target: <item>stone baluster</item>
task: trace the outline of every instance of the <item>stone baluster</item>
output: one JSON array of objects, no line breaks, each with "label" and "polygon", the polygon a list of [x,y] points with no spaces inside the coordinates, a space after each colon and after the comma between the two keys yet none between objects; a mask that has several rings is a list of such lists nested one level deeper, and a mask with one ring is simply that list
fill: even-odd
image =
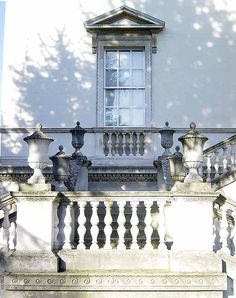
[{"label": "stone baluster", "polygon": [[[154,231],[157,231],[158,227],[158,215],[159,215],[157,211],[155,210],[154,214],[153,212],[152,215],[152,221],[151,225]],[[155,245],[154,248],[156,249]]]},{"label": "stone baluster", "polygon": [[64,239],[63,249],[71,249],[72,247],[72,213],[73,202],[69,202],[71,203],[67,203],[65,207],[66,207],[66,212],[64,222],[65,226],[64,229],[65,241]]},{"label": "stone baluster", "polygon": [[105,156],[109,156],[110,151],[109,150],[109,133],[104,133],[102,136],[102,138],[103,152]]},{"label": "stone baluster", "polygon": [[215,150],[214,153],[215,154],[214,161],[215,174],[215,178],[219,177],[219,165],[220,167],[219,162],[220,164],[219,155],[219,151],[217,150]]},{"label": "stone baluster", "polygon": [[136,134],[137,137],[136,142],[136,156],[141,156],[140,151],[141,144],[140,141],[140,134],[138,131]]},{"label": "stone baluster", "polygon": [[133,155],[133,149],[134,145],[133,138],[133,132],[130,132],[129,136],[131,137],[129,138],[130,142],[129,147],[130,151],[129,155]]},{"label": "stone baluster", "polygon": [[2,242],[3,249],[7,251],[9,248],[9,237],[10,233],[9,229],[11,224],[10,225],[9,215],[11,208],[11,206],[9,205],[2,207],[4,217],[3,220],[2,224],[3,232],[3,244]]},{"label": "stone baluster", "polygon": [[[233,221],[234,224],[231,231],[231,240],[232,238],[234,248],[236,248],[236,209],[235,207],[232,213]],[[234,252],[234,256],[236,257],[236,252]]]},{"label": "stone baluster", "polygon": [[108,133],[108,140],[107,144],[108,148],[108,156],[112,156],[112,133]]},{"label": "stone baluster", "polygon": [[220,251],[227,254],[230,254],[230,251],[228,245],[228,238],[229,234],[228,229],[227,210],[227,206],[225,205],[224,204],[221,208],[221,214],[222,216],[220,226],[220,241],[222,245]]},{"label": "stone baluster", "polygon": [[53,215],[54,218],[53,223],[54,239],[54,241],[53,245],[54,249],[58,249],[59,245],[58,241],[59,227],[59,221],[60,223],[58,215],[59,202],[54,202],[54,206]]},{"label": "stone baluster", "polygon": [[147,135],[143,133],[143,155],[147,155],[148,153],[148,143],[149,143]]},{"label": "stone baluster", "polygon": [[235,167],[235,145],[236,144],[232,143],[230,145],[230,157],[231,169],[234,169]]},{"label": "stone baluster", "polygon": [[14,250],[16,246],[16,224],[15,222],[11,222],[9,230],[9,248],[10,250]]},{"label": "stone baluster", "polygon": [[115,133],[115,155],[119,155],[119,133]]},{"label": "stone baluster", "polygon": [[223,164],[223,173],[226,173],[227,171],[228,162],[227,159],[227,148],[228,150],[227,146],[223,146],[222,148],[223,152],[223,162],[222,160]]},{"label": "stone baluster", "polygon": [[198,172],[199,176],[203,178],[204,174],[204,171],[203,166],[201,166],[198,168]]},{"label": "stone baluster", "polygon": [[97,250],[99,249],[97,241],[97,239],[99,231],[98,225],[99,221],[99,218],[97,214],[97,209],[99,202],[94,201],[92,202],[91,203],[92,208],[91,225],[91,230],[90,230],[92,238],[92,243],[90,247],[90,250]]},{"label": "stone baluster", "polygon": [[106,214],[104,220],[105,226],[104,231],[106,239],[106,240],[105,244],[103,248],[106,249],[112,249],[111,242],[112,226],[111,228],[112,221],[111,210],[112,206],[112,202],[104,202],[106,209]]},{"label": "stone baluster", "polygon": [[139,230],[138,225],[139,221],[137,213],[137,210],[139,202],[131,202],[132,214],[130,222],[132,226],[131,228],[132,242],[130,249],[139,249],[137,235],[138,237]]},{"label": "stone baluster", "polygon": [[125,225],[126,220],[125,215],[125,208],[126,202],[124,201],[119,201],[117,202],[119,209],[119,213],[117,221],[118,225],[117,234],[118,232],[119,242],[117,248],[119,250],[124,250],[126,249],[125,242],[125,238],[124,238],[126,230]]},{"label": "stone baluster", "polygon": [[86,247],[84,243],[84,237],[86,232],[86,228],[85,226],[86,220],[85,211],[86,201],[80,201],[78,202],[79,208],[78,225],[79,225],[77,230],[79,237],[79,243],[77,247],[77,249],[82,249],[82,250],[86,249]]},{"label": "stone baluster", "polygon": [[3,238],[3,227],[0,227],[0,249],[4,247]]},{"label": "stone baluster", "polygon": [[166,203],[164,200],[163,202],[159,202],[158,206],[159,210],[158,221],[158,225],[159,243],[158,250],[164,251],[168,249],[167,248],[165,244],[166,227],[165,224],[165,215],[164,211],[165,203]]},{"label": "stone baluster", "polygon": [[125,131],[122,135],[122,156],[126,156],[125,147],[126,149],[126,134]]},{"label": "stone baluster", "polygon": [[211,155],[207,155],[206,157],[206,161],[207,173],[206,182],[210,182],[211,180],[211,171],[212,167],[211,160]]},{"label": "stone baluster", "polygon": [[218,249],[218,241],[219,229],[220,223],[219,225],[218,209],[219,209],[218,205],[214,203],[213,208],[213,224],[212,229],[213,227],[212,242],[212,246],[214,251],[217,251]]},{"label": "stone baluster", "polygon": [[153,232],[152,223],[151,209],[153,202],[151,201],[145,201],[144,203],[146,210],[146,215],[144,220],[145,226],[144,232],[145,232],[146,239],[146,243],[144,247],[145,250],[152,250],[153,248],[151,241],[151,237]]}]

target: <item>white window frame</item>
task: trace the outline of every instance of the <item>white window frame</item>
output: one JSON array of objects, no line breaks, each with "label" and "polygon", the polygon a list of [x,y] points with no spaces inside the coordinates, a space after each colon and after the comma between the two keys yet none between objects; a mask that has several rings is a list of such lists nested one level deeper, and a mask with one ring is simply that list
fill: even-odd
[{"label": "white window frame", "polygon": [[[150,36],[144,35],[137,35],[131,41],[129,36],[124,39],[124,36],[115,36],[115,40],[113,40],[112,36],[106,36],[106,40],[99,40],[97,50],[97,122],[97,126],[101,127],[105,126],[105,110],[104,85],[105,75],[104,71],[105,57],[105,51],[111,49],[118,49],[116,50],[125,49],[143,49],[145,57],[145,125],[143,125],[147,127],[151,125],[152,119],[151,117],[152,113],[151,84],[152,70],[151,64],[152,54],[152,41]],[[114,126],[117,127],[134,127],[132,126]],[[107,126],[108,128],[113,126]]]},{"label": "white window frame", "polygon": [[[104,127],[136,127],[137,125],[130,124],[128,125],[120,125],[119,121],[120,111],[120,110],[124,109],[129,110],[129,112],[133,109],[142,110],[144,119],[144,123],[139,125],[140,127],[144,127],[145,125],[145,52],[144,48],[131,48],[133,49],[125,48],[109,48],[104,50],[104,104]],[[115,51],[117,56],[117,60],[118,62],[120,52],[125,51],[129,51],[130,57],[129,67],[130,77],[130,83],[132,80],[132,70],[134,69],[132,65],[132,59],[131,59],[133,50],[134,51],[141,51],[144,55],[144,62],[142,67],[144,80],[142,86],[131,86],[133,85],[127,86],[107,86],[106,83],[106,70],[110,68],[106,68],[106,55],[108,51]],[[143,90],[144,92],[144,105],[140,106],[134,104],[131,106],[124,106],[120,105],[119,100],[120,99],[116,98],[116,105],[112,106],[106,106],[105,101],[106,103],[106,91],[109,90],[114,90],[117,96],[118,92],[115,91],[122,90],[129,90],[129,95],[131,95],[132,91],[135,90]],[[113,108],[117,110],[118,114],[117,125],[106,125],[106,109],[108,108],[113,109]],[[117,67],[117,82],[119,82],[119,72],[123,69],[118,66]]]}]

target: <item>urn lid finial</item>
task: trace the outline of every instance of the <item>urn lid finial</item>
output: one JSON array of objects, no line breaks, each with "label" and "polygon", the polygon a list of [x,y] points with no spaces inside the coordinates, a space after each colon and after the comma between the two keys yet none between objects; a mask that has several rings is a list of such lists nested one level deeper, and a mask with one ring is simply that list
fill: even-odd
[{"label": "urn lid finial", "polygon": [[167,131],[175,133],[174,132],[176,131],[169,126],[169,122],[167,120],[165,123],[165,126],[158,131],[161,133]]},{"label": "urn lid finial", "polygon": [[202,135],[196,130],[196,126],[195,122],[191,122],[189,126],[190,128],[186,134],[178,139],[181,143],[183,139],[196,138],[200,139],[204,139],[205,141],[209,139],[203,135]]},{"label": "urn lid finial", "polygon": [[195,131],[196,127],[196,126],[195,122],[191,122],[190,125],[190,129],[194,131]]},{"label": "urn lid finial", "polygon": [[183,156],[183,155],[180,151],[179,153],[180,149],[180,146],[176,146],[175,148],[176,152],[172,155],[177,158],[182,158]]},{"label": "urn lid finial", "polygon": [[77,120],[76,125],[74,128],[70,129],[70,132],[73,133],[75,131],[79,131],[84,133],[87,131],[85,129],[80,126],[80,121],[78,121]]},{"label": "urn lid finial", "polygon": [[72,158],[64,153],[66,152],[63,152],[64,147],[62,146],[64,145],[59,145],[58,149],[60,150],[54,155],[49,158],[52,160],[53,160],[59,157],[67,159],[67,158],[70,159]]},{"label": "urn lid finial", "polygon": [[28,140],[37,139],[47,140],[54,141],[54,139],[53,139],[48,136],[42,131],[43,125],[40,123],[38,123],[35,128],[35,131],[30,135],[24,138],[23,140],[27,142]]},{"label": "urn lid finial", "polygon": [[41,123],[37,123],[35,129],[35,130],[40,131],[42,130],[43,125]]}]

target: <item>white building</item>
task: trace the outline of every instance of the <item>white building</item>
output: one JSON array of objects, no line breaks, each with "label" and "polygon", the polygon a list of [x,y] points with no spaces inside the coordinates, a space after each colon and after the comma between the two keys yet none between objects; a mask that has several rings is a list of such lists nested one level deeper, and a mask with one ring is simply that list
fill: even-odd
[{"label": "white building", "polygon": [[[1,183],[3,196],[0,201],[1,213],[2,250],[7,253],[5,270],[9,273],[2,283],[4,297],[78,297],[117,297],[118,293],[124,297],[143,296],[151,297],[234,297],[236,273],[235,256],[235,216],[236,212],[235,175],[236,86],[234,82],[236,70],[235,50],[236,40],[236,4],[229,0],[196,1],[178,0],[172,2],[148,0],[135,1],[103,0],[95,2],[87,0],[49,1],[10,0],[6,2],[1,113]],[[49,155],[55,154],[59,145],[63,143],[65,153],[71,155],[73,151],[70,130],[78,120],[86,132],[82,152],[93,162],[87,173],[87,167],[80,171],[75,189],[83,192],[65,192],[64,197],[56,192],[46,191],[36,184],[32,186],[35,193],[27,186],[20,186],[32,174],[27,164],[27,145],[22,139],[32,132],[37,123],[42,123],[45,132],[55,140],[51,145]],[[198,131],[209,138],[204,147],[204,164],[199,170],[204,182],[180,183],[180,188],[172,188],[175,181],[184,177],[171,177],[169,165],[166,158],[172,154],[180,136],[186,133],[191,121],[196,122]],[[86,218],[81,215],[85,207],[85,201],[90,202],[93,209],[90,236],[86,236],[89,228],[83,229]],[[96,217],[97,202],[105,202],[98,214],[106,214],[104,219]],[[49,182],[53,179],[50,163],[45,171]],[[164,130],[173,133],[169,126],[174,128],[174,146]],[[99,235],[103,220],[105,223],[104,236]],[[46,217],[40,228],[36,219]],[[171,123],[158,134],[166,121]],[[123,227],[127,220],[132,227]],[[103,240],[106,250],[100,249]],[[225,272],[228,277],[228,288],[226,282]]]}]

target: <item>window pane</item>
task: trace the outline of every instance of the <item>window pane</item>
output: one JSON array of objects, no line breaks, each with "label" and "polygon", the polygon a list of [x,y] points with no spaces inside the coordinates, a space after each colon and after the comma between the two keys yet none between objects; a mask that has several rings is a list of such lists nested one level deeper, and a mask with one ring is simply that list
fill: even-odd
[{"label": "window pane", "polygon": [[120,70],[119,75],[119,86],[123,87],[128,86],[130,86],[130,74],[129,70]]},{"label": "window pane", "polygon": [[129,59],[130,61],[130,51],[120,51],[119,54],[119,67],[122,68],[129,68],[130,63]]},{"label": "window pane", "polygon": [[106,106],[113,106],[117,105],[117,103],[115,95],[115,90],[106,90]]},{"label": "window pane", "polygon": [[137,87],[143,87],[144,85],[144,77],[143,70],[133,70],[132,73],[132,86]]},{"label": "window pane", "polygon": [[132,106],[143,107],[144,107],[145,103],[145,98],[144,100],[145,94],[144,90],[133,90],[132,93]]},{"label": "window pane", "polygon": [[109,87],[116,87],[117,85],[117,70],[106,70],[106,86]]},{"label": "window pane", "polygon": [[129,107],[130,105],[130,91],[128,90],[119,90],[119,106],[122,107]]},{"label": "window pane", "polygon": [[106,68],[117,68],[117,51],[106,51]]},{"label": "window pane", "polygon": [[105,125],[108,126],[117,126],[117,110],[115,109],[110,108],[106,108],[105,113]]},{"label": "window pane", "polygon": [[136,126],[144,126],[145,124],[144,113],[144,109],[133,109],[131,110],[132,116],[132,121],[131,125]]},{"label": "window pane", "polygon": [[132,67],[135,68],[144,68],[144,51],[132,51]]},{"label": "window pane", "polygon": [[119,112],[119,125],[121,126],[125,126],[130,125],[130,110],[128,109],[120,109]]}]

